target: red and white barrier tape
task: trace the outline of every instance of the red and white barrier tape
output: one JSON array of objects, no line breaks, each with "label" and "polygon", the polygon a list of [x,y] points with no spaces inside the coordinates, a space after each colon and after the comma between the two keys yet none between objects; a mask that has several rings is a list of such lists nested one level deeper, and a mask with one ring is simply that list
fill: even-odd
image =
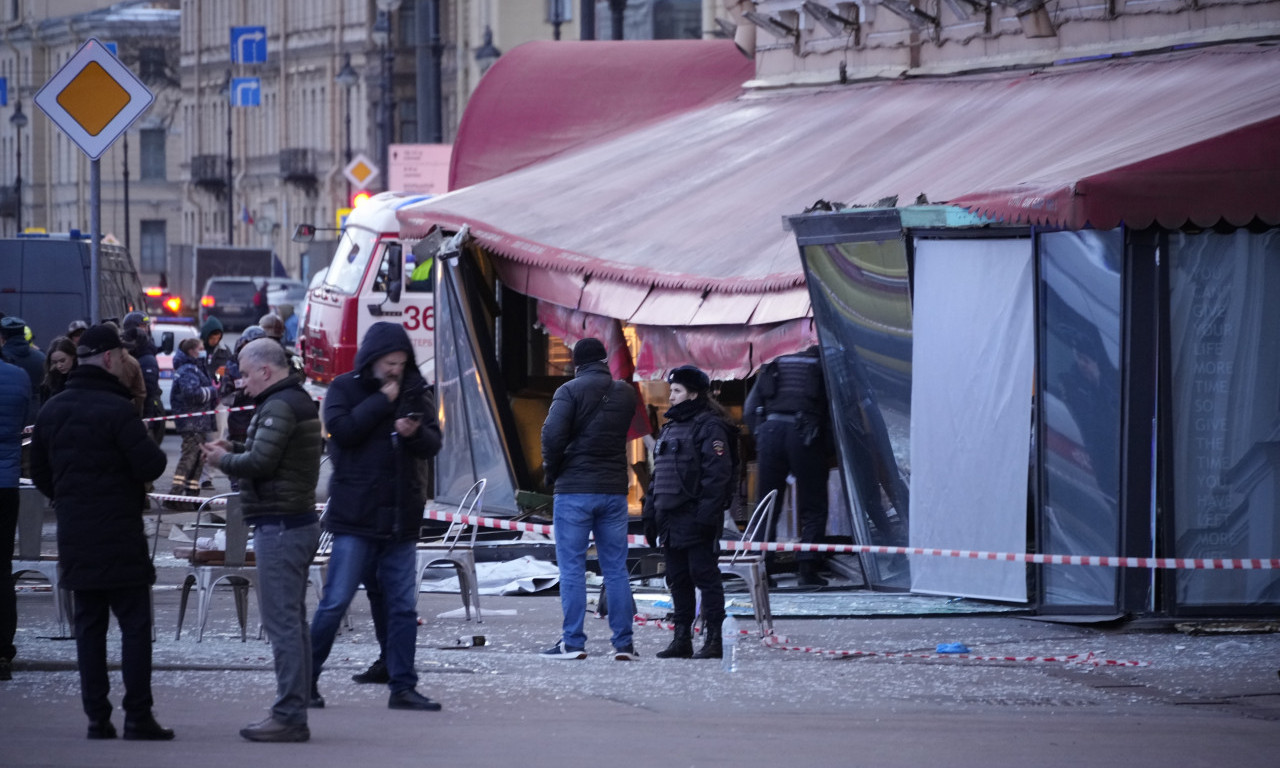
[{"label": "red and white barrier tape", "polygon": [[[723,550],[782,552],[863,553],[921,555],[997,561],[1071,565],[1197,570],[1247,570],[1280,569],[1280,559],[1162,558],[1032,554],[932,548],[766,542],[742,542],[735,540],[721,540],[720,545]],[[518,522],[508,519],[474,516],[428,508],[424,512],[425,518],[448,522],[458,521],[487,527],[552,535],[553,526]],[[628,535],[628,543],[641,546],[646,543],[642,536]]]},{"label": "red and white barrier tape", "polygon": [[220,412],[229,413],[233,412],[254,410],[256,406],[252,404],[249,405],[220,408],[212,410],[193,412],[187,412],[158,417],[146,417],[141,420],[144,422],[150,422],[167,421],[198,416],[215,415]]},{"label": "red and white barrier tape", "polygon": [[[905,554],[1003,561],[1097,566],[1153,568],[1192,570],[1280,569],[1280,559],[1248,559],[1136,558],[1094,556],[1073,556],[978,552],[966,550],[848,545],[822,545],[768,542],[744,542],[723,539],[719,544],[723,550],[762,551],[810,551],[852,553],[867,552],[887,554]],[[522,522],[504,518],[467,515],[427,507],[424,511],[424,519],[477,525],[487,528],[554,536],[553,525]],[[160,501],[189,502],[199,504],[209,497],[151,493],[150,498]],[[644,536],[628,535],[628,544],[638,546],[647,546]],[[218,499],[213,502],[215,506],[225,505],[226,499]],[[316,504],[317,511],[323,511],[323,504]]]},{"label": "red and white barrier tape", "polygon": [[[863,657],[906,658],[921,660],[960,660],[1037,663],[1053,663],[1116,667],[1150,667],[1150,662],[1131,660],[1117,660],[1098,657],[1092,652],[1052,656],[990,656],[967,653],[926,653],[823,649],[819,647],[796,645],[788,638],[770,634],[761,639],[761,644],[770,649],[808,653],[841,658]],[[637,614],[633,619],[638,626],[650,625],[670,630],[674,629],[674,624]],[[739,636],[753,636],[751,630],[739,629]],[[695,627],[694,632],[700,631]]]}]

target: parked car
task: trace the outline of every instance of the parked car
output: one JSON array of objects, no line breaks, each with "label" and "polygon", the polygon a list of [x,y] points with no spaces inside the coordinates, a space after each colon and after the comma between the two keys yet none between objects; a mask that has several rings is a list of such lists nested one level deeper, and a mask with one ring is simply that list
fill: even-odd
[{"label": "parked car", "polygon": [[297,279],[260,276],[236,277],[212,277],[207,281],[200,299],[199,321],[201,325],[211,316],[218,317],[227,332],[241,331],[255,324],[265,312],[254,306],[253,300],[263,283],[267,283],[267,297],[268,311],[278,311],[279,306],[290,303],[299,312],[307,294],[306,285]]},{"label": "parked car", "polygon": [[153,320],[151,327],[153,340],[158,349],[157,360],[160,372],[160,383],[163,404],[167,413],[171,413],[170,396],[173,379],[173,370],[172,361],[174,352],[182,341],[188,338],[199,338],[199,332],[192,321],[171,320]]},{"label": "parked car", "polygon": [[278,308],[283,305],[291,305],[296,313],[300,313],[308,293],[308,288],[306,284],[299,280],[284,278],[268,278],[268,292],[267,296],[270,309],[278,312]]},{"label": "parked car", "polygon": [[262,282],[262,278],[244,277],[214,277],[206,281],[200,300],[198,321],[201,326],[211,317],[217,317],[222,324],[225,331],[241,331],[257,323],[263,312],[254,306],[254,298]]},{"label": "parked car", "polygon": [[162,287],[156,286],[144,287],[143,303],[147,314],[152,317],[178,317],[183,316],[183,302],[181,297]]}]

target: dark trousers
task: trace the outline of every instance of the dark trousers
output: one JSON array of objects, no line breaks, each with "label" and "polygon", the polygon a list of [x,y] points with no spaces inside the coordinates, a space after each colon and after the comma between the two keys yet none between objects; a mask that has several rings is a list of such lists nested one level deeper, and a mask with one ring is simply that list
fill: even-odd
[{"label": "dark trousers", "polygon": [[678,548],[665,547],[666,580],[672,595],[674,624],[691,626],[695,618],[696,610],[695,587],[702,592],[702,613],[707,627],[718,628],[725,617],[723,584],[718,566],[718,542],[709,542],[695,546]]},{"label": "dark trousers", "polygon": [[174,471],[172,483],[175,489],[184,489],[188,495],[199,495],[201,473],[203,466],[203,454],[200,446],[207,440],[204,432],[183,432],[181,454]]},{"label": "dark trousers", "polygon": [[110,614],[115,614],[122,636],[121,667],[125,690],[122,705],[128,719],[143,717],[151,711],[153,704],[151,688],[152,622],[149,585],[105,590],[75,590],[74,624],[83,708],[90,720],[101,720],[111,716],[112,706],[108,697],[110,688],[108,676],[106,639]]},{"label": "dark trousers", "polygon": [[[827,483],[828,475],[828,460],[820,440],[809,446],[803,445],[803,438],[795,423],[784,421],[766,421],[760,425],[756,436],[759,489],[762,496],[773,490],[779,491],[775,509],[780,508],[786,489],[786,479],[789,473],[796,477],[796,497],[797,519],[801,543],[819,543],[824,536],[828,517]],[[821,560],[821,554],[801,552],[797,556],[798,560]],[[778,516],[776,512],[767,538],[775,542]]]},{"label": "dark trousers", "polygon": [[16,536],[16,527],[19,510],[19,492],[17,488],[0,488],[0,660],[12,660],[17,652],[13,643],[16,632],[17,622],[17,608],[13,577],[13,554]]}]

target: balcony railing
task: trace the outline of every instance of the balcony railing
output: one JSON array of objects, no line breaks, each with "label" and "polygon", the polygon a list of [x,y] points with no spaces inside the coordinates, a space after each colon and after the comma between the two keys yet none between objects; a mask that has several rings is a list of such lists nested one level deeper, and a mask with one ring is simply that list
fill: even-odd
[{"label": "balcony railing", "polygon": [[227,185],[227,173],[226,156],[218,154],[195,155],[191,162],[191,179],[194,184],[201,188],[211,192],[218,193],[224,192]]},{"label": "balcony railing", "polygon": [[314,149],[306,148],[287,148],[281,150],[279,156],[280,172],[285,182],[297,185],[309,190],[314,190],[318,182],[317,173],[317,153]]}]

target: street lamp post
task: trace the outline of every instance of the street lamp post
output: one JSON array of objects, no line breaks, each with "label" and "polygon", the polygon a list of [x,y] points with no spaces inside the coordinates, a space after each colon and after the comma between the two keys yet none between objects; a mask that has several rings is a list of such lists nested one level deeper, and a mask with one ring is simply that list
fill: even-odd
[{"label": "street lamp post", "polygon": [[483,42],[480,48],[475,51],[475,56],[481,75],[484,75],[503,53],[493,44],[493,34],[490,26],[486,24],[483,36]]},{"label": "street lamp post", "polygon": [[19,235],[22,231],[22,141],[21,137],[22,129],[28,125],[28,118],[22,110],[22,103],[19,99],[15,104],[15,110],[9,121],[16,128],[16,171],[14,188],[16,201],[16,231]]},{"label": "street lamp post", "polygon": [[234,245],[233,181],[233,131],[232,108],[233,104],[232,81],[232,70],[227,68],[222,92],[226,94],[227,99],[226,154],[226,181],[227,219],[226,226],[228,247]]},{"label": "street lamp post", "polygon": [[380,171],[384,180],[389,177],[389,148],[394,136],[393,117],[394,111],[392,82],[394,59],[394,50],[391,38],[391,14],[399,8],[402,0],[376,0],[377,15],[373,29],[374,40],[381,46],[381,70],[379,118]]},{"label": "street lamp post", "polygon": [[[345,149],[344,154],[346,166],[349,166],[353,158],[351,137],[351,93],[359,80],[359,76],[352,66],[349,52],[344,54],[344,64],[335,77],[335,81],[344,88],[345,96],[345,113],[344,117],[345,129]],[[347,202],[350,203],[351,187],[351,182],[347,180]]]}]

